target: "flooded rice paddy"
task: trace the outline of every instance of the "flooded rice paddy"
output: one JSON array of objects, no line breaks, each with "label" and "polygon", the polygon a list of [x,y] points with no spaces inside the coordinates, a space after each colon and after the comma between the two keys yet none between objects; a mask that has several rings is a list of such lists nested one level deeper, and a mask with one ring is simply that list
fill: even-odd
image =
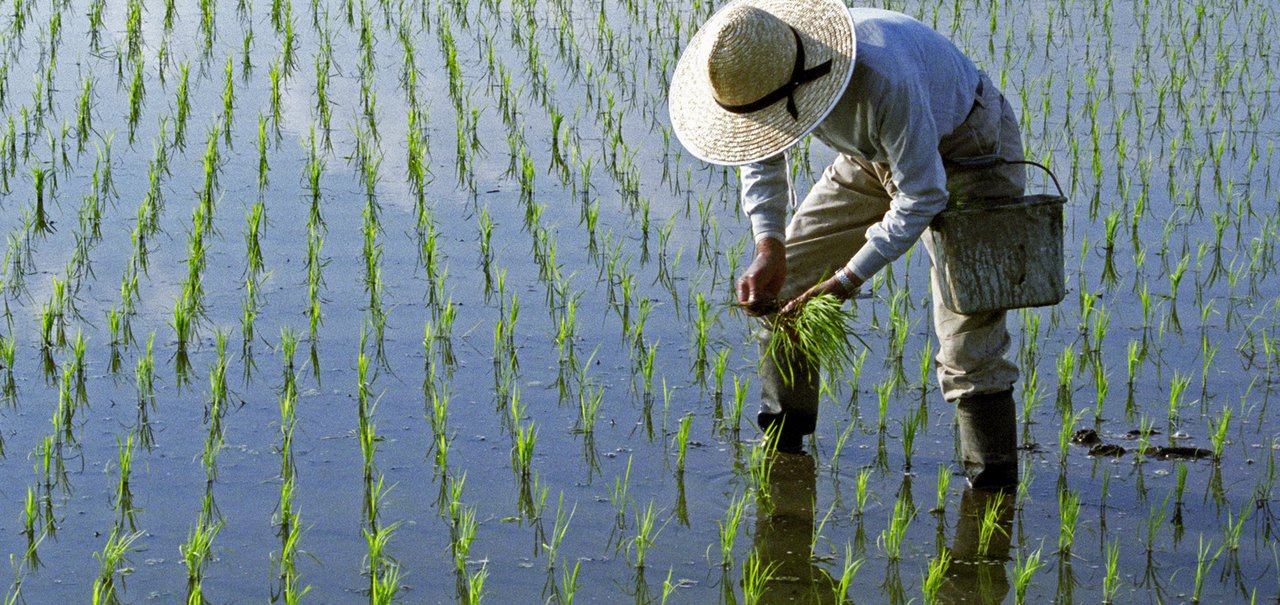
[{"label": "flooded rice paddy", "polygon": [[[1280,596],[1274,503],[1279,426],[1272,402],[1280,372],[1276,263],[1280,178],[1275,1],[876,2],[913,15],[947,34],[998,82],[1021,117],[1028,156],[1052,167],[1067,190],[1067,299],[1055,307],[1013,312],[1024,473],[1020,490],[1001,498],[962,489],[951,412],[933,382],[926,256],[918,250],[880,274],[855,309],[866,352],[827,387],[812,457],[765,456],[755,426],[754,322],[732,308],[732,280],[749,261],[749,227],[737,209],[737,174],[697,162],[674,142],[666,116],[666,83],[685,41],[717,6],[716,2],[529,0],[348,0],[344,1],[12,0],[0,16],[0,229],[4,230],[0,546],[11,561],[6,603],[97,602],[473,603],[1088,602],[1268,602]],[[792,158],[802,188],[831,160],[831,151],[805,141]]]}]

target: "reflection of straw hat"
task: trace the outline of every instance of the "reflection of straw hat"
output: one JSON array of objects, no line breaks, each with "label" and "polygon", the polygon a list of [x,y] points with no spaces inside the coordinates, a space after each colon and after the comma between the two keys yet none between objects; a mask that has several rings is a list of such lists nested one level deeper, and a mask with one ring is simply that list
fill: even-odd
[{"label": "reflection of straw hat", "polygon": [[733,0],[714,14],[690,40],[674,72],[668,103],[672,126],[681,143],[695,156],[710,163],[734,165],[765,159],[787,148],[822,121],[838,101],[852,75],[855,53],[855,37],[852,19],[842,0]]}]

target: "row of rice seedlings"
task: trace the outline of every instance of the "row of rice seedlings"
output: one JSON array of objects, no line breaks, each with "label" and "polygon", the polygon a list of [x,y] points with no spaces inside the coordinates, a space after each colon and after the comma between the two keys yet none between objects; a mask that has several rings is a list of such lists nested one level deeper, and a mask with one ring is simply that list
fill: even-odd
[{"label": "row of rice seedlings", "polygon": [[296,465],[294,457],[293,434],[296,424],[296,406],[298,398],[297,379],[294,360],[297,339],[292,330],[286,327],[281,330],[281,350],[284,362],[283,378],[284,382],[279,397],[280,419],[280,443],[278,450],[281,461],[281,481],[279,501],[273,521],[281,541],[278,559],[273,555],[272,562],[277,584],[272,590],[273,599],[278,599],[288,604],[299,603],[312,587],[303,584],[296,565],[302,533],[300,514],[295,505],[296,485]]},{"label": "row of rice seedlings", "polygon": [[368,372],[370,359],[365,350],[367,331],[362,329],[360,350],[357,357],[357,438],[363,461],[363,479],[364,491],[363,522],[367,548],[365,571],[368,575],[370,602],[375,603],[391,603],[402,588],[399,565],[386,551],[386,547],[399,525],[399,521],[388,524],[381,521],[381,506],[390,487],[385,485],[385,478],[375,465],[375,457],[378,445],[383,440],[377,434],[373,416],[378,400],[372,396],[372,384]]},{"label": "row of rice seedlings", "polygon": [[245,292],[240,323],[242,339],[242,357],[245,361],[246,377],[254,365],[252,359],[252,345],[255,338],[255,322],[263,301],[259,289],[263,279],[261,274],[265,269],[261,240],[266,226],[265,205],[260,198],[250,208],[246,215],[246,223],[244,236],[246,265],[245,278]]}]

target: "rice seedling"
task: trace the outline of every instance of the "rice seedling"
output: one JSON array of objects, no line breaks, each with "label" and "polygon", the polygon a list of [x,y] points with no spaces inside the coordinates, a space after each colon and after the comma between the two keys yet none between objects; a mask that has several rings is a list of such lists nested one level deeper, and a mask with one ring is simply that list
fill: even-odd
[{"label": "rice seedling", "polygon": [[136,128],[142,112],[145,95],[144,73],[145,65],[140,58],[135,62],[132,81],[130,89],[128,117],[129,127],[129,143],[133,144],[136,132]]},{"label": "rice seedling", "polygon": [[795,312],[779,315],[774,324],[771,337],[766,350],[782,371],[785,379],[795,380],[794,372],[802,370],[794,366],[799,359],[815,360],[827,368],[828,375],[837,376],[853,363],[854,351],[850,336],[862,342],[849,327],[854,318],[853,312],[843,310],[843,301],[831,296],[818,296],[808,301]]},{"label": "rice seedling", "polygon": [[994,537],[998,532],[1008,538],[1007,532],[1001,525],[1002,517],[1008,509],[1006,504],[1004,492],[997,492],[985,501],[980,524],[978,538],[978,547],[980,552],[986,553]]},{"label": "rice seedling", "polygon": [[887,558],[891,561],[896,561],[901,558],[903,542],[914,513],[911,509],[911,505],[904,499],[898,499],[895,505],[889,520],[889,525],[879,536],[877,543],[885,553]]},{"label": "rice seedling", "polygon": [[386,554],[386,547],[399,523],[385,527],[365,530],[365,536],[367,545],[366,570],[369,576],[369,602],[381,605],[393,603],[402,587],[400,579],[400,565]]},{"label": "rice seedling", "polygon": [[1227,432],[1228,432],[1232,414],[1232,409],[1228,407],[1224,408],[1216,421],[1212,418],[1209,420],[1207,429],[1211,438],[1213,457],[1216,460],[1220,460],[1227,441]]},{"label": "rice seedling", "polygon": [[206,569],[210,559],[212,543],[221,529],[223,522],[219,521],[213,522],[202,514],[194,528],[189,532],[187,540],[180,548],[180,552],[184,565],[187,569],[188,579],[186,602],[190,605],[198,605],[206,601],[203,589],[203,582]]},{"label": "rice seedling", "polygon": [[1194,604],[1200,602],[1200,598],[1205,580],[1210,570],[1223,550],[1222,546],[1210,556],[1212,550],[1212,543],[1206,544],[1203,536],[1201,534],[1196,552],[1197,556],[1193,588],[1191,600]]},{"label": "rice seedling", "polygon": [[119,525],[113,527],[108,539],[101,552],[95,553],[100,569],[93,583],[91,602],[95,605],[120,602],[124,587],[124,578],[133,571],[128,565],[128,553],[134,549],[134,543],[143,536],[143,532],[122,533]]},{"label": "rice seedling", "polygon": [[570,523],[576,511],[576,504],[566,512],[564,506],[564,495],[561,491],[557,503],[557,509],[553,528],[546,540],[541,543],[542,548],[547,554],[547,569],[553,568],[558,560],[557,556],[564,538],[567,534]]},{"label": "rice seedling", "polygon": [[558,594],[558,602],[564,605],[572,605],[579,583],[578,577],[580,569],[581,561],[575,561],[573,568],[571,570],[567,565],[561,570],[560,591]]},{"label": "rice seedling", "polygon": [[1070,553],[1075,538],[1081,503],[1078,495],[1068,490],[1059,492],[1059,515],[1060,527],[1058,543],[1059,553]]},{"label": "rice seedling", "polygon": [[902,433],[900,437],[904,454],[904,472],[910,472],[912,465],[912,458],[915,448],[915,439],[919,430],[926,425],[928,420],[926,407],[921,406],[913,412],[908,413],[907,418],[902,421]]},{"label": "rice seedling", "polygon": [[733,403],[729,410],[728,425],[728,429],[735,434],[739,431],[749,389],[750,385],[750,377],[741,377],[736,374],[733,376],[734,390],[734,398]]},{"label": "rice seedling", "polygon": [[733,565],[733,552],[737,536],[747,502],[745,494],[736,494],[729,502],[725,512],[725,517],[723,521],[717,521],[719,542],[720,558],[721,567],[727,569]]},{"label": "rice seedling", "polygon": [[512,463],[514,468],[519,476],[526,479],[530,476],[533,452],[537,439],[536,426],[532,422],[526,427],[518,428],[515,434],[515,444],[512,449]]},{"label": "rice seedling", "polygon": [[938,593],[946,579],[952,558],[950,552],[944,549],[938,556],[930,560],[927,571],[922,581],[921,589],[924,603],[931,604],[938,602]]},{"label": "rice seedling", "polygon": [[951,478],[951,472],[946,466],[939,466],[937,473],[936,488],[936,505],[930,512],[937,514],[944,514],[946,507],[946,501],[949,489]]},{"label": "rice seedling", "polygon": [[643,510],[636,506],[636,520],[637,534],[628,542],[628,551],[634,555],[634,564],[637,569],[644,569],[648,552],[652,548],[657,537],[665,526],[665,522],[661,525],[657,525],[657,517],[658,511],[655,511],[652,499]]},{"label": "rice seedling", "polygon": [[610,495],[610,500],[616,513],[616,522],[619,527],[625,527],[625,514],[627,505],[630,503],[630,481],[633,458],[629,456],[625,471],[622,476],[615,476],[613,485]]},{"label": "rice seedling", "polygon": [[743,564],[742,569],[743,577],[742,581],[744,604],[749,605],[755,605],[759,603],[764,593],[764,588],[773,578],[779,564],[775,561],[765,562],[758,550],[753,550],[751,554]]},{"label": "rice seedling", "polygon": [[1120,551],[1119,546],[1119,541],[1117,538],[1107,545],[1105,556],[1106,572],[1102,583],[1103,603],[1112,603],[1119,586],[1118,564]]},{"label": "rice seedling", "polygon": [[679,475],[684,473],[685,464],[688,442],[692,421],[692,415],[686,415],[681,418],[676,437],[677,451],[677,458],[676,471]]},{"label": "rice seedling", "polygon": [[865,509],[865,506],[870,494],[868,488],[873,469],[869,468],[863,468],[856,477],[855,486],[855,508],[853,514],[857,516],[862,514]]},{"label": "rice seedling", "polygon": [[1015,598],[1015,604],[1020,605],[1026,603],[1026,596],[1033,576],[1044,565],[1041,561],[1041,549],[1038,548],[1024,558],[1020,552],[1015,560],[1012,572]]}]

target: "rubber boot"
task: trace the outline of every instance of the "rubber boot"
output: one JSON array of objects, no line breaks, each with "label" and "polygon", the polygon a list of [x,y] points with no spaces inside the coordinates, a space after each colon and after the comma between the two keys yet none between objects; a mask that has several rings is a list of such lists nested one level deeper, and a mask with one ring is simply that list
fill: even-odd
[{"label": "rubber boot", "polygon": [[766,435],[777,435],[776,450],[785,453],[803,453],[803,438],[815,431],[819,397],[819,377],[816,363],[806,359],[776,360],[767,352],[768,331],[764,331],[760,343],[759,366],[759,378],[761,382],[761,399],[757,422]]},{"label": "rubber boot", "polygon": [[962,459],[970,485],[973,489],[990,490],[1007,489],[1016,486],[1019,481],[1016,428],[1016,411],[1011,390],[996,393],[982,394],[961,398],[956,406],[959,437]]}]

